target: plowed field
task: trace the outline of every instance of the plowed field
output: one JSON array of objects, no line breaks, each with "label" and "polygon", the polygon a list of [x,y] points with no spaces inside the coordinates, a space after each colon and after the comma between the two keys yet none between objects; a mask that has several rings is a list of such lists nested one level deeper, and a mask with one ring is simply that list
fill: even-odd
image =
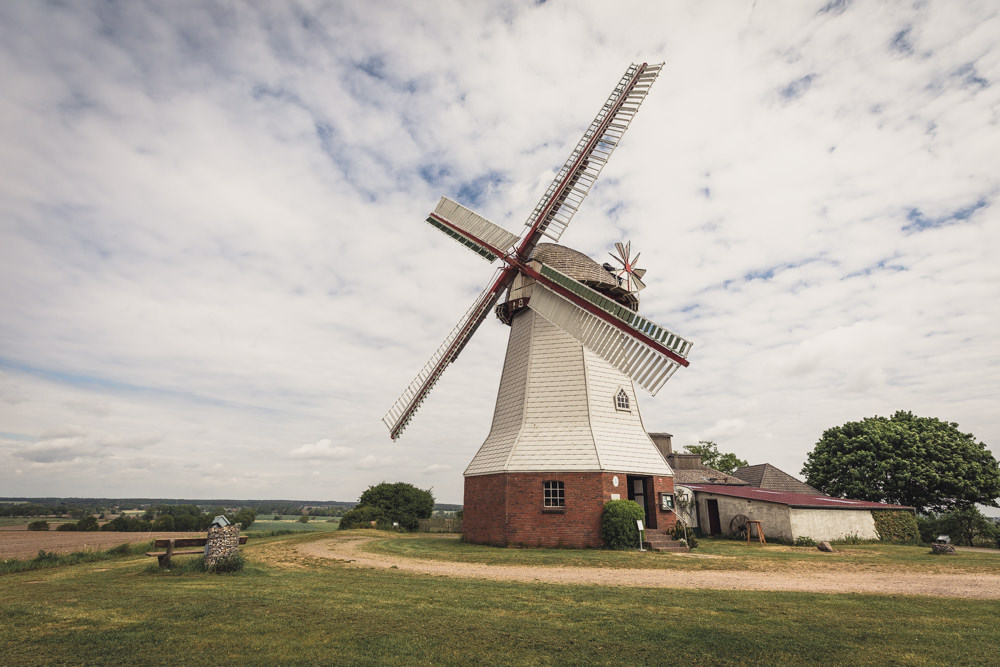
[{"label": "plowed field", "polygon": [[204,533],[159,532],[155,533],[141,532],[90,532],[6,530],[0,532],[0,559],[24,559],[36,557],[40,550],[58,553],[68,553],[84,550],[102,550],[114,547],[124,543],[134,543],[147,542],[158,537],[203,537]]}]

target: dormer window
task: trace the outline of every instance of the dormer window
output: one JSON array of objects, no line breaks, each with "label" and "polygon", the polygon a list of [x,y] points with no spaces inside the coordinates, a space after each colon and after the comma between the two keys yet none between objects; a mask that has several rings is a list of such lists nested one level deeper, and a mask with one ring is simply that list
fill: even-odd
[{"label": "dormer window", "polygon": [[623,389],[620,389],[615,397],[615,406],[618,411],[630,411],[630,402],[628,394]]}]

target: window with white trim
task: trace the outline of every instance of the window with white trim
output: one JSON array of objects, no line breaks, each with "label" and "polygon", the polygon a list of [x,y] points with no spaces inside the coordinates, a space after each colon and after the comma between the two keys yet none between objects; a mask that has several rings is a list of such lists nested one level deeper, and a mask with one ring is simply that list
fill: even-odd
[{"label": "window with white trim", "polygon": [[624,411],[630,411],[630,401],[628,395],[622,387],[615,397],[615,406],[617,410]]},{"label": "window with white trim", "polygon": [[551,480],[543,482],[543,504],[545,508],[565,508],[565,495],[564,482],[560,481]]}]

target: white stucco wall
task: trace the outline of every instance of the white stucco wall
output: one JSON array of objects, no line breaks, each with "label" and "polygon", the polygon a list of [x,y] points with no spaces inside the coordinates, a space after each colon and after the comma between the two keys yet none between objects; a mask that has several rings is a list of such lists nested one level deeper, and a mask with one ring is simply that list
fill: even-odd
[{"label": "white stucco wall", "polygon": [[753,520],[761,520],[765,538],[773,536],[788,540],[793,539],[789,517],[788,507],[784,505],[757,501],[747,499],[697,492],[697,496],[700,530],[706,534],[709,530],[709,518],[707,504],[707,499],[716,499],[718,503],[721,534],[726,535],[732,535],[730,528],[730,522],[736,515],[741,514]]},{"label": "white stucco wall", "polygon": [[879,539],[871,511],[867,510],[811,509],[790,508],[790,520],[793,537],[806,536],[818,541],[824,540],[828,541],[841,540],[850,535],[856,535],[863,539]]},{"label": "white stucco wall", "polygon": [[731,535],[729,528],[732,518],[739,514],[761,522],[765,538],[780,538],[791,542],[802,535],[817,540],[841,540],[850,535],[856,535],[864,539],[878,539],[871,511],[865,510],[794,508],[782,504],[697,492],[696,497],[701,532],[708,534],[709,520],[707,500],[714,499],[718,501],[720,528],[723,535]]}]

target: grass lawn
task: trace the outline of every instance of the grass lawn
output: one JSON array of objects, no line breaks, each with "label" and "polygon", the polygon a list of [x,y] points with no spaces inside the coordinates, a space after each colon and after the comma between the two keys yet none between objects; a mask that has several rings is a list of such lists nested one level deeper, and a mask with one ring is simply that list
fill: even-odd
[{"label": "grass lawn", "polygon": [[297,520],[283,520],[277,521],[265,519],[256,519],[245,533],[251,536],[255,533],[260,533],[274,531],[282,531],[311,532],[337,530],[339,524],[335,522],[333,523],[327,521],[328,517],[324,517],[319,519],[312,519],[307,523],[302,523]]},{"label": "grass lawn", "polygon": [[[336,562],[299,556],[290,549],[295,543],[330,537],[324,533],[305,534],[251,541],[244,551],[248,569],[232,576],[161,571],[143,556],[1,576],[0,581],[0,664],[139,664],[196,663],[255,665],[266,664],[661,664],[675,661],[700,664],[994,664],[1000,651],[1000,602],[895,596],[841,595],[739,591],[696,591],[508,583],[413,575],[395,570],[352,569]],[[536,552],[492,549],[529,556]],[[419,538],[397,541],[416,544]]]},{"label": "grass lawn", "polygon": [[860,569],[891,569],[895,571],[972,573],[976,572],[1000,574],[1000,554],[985,552],[962,552],[956,556],[934,556],[927,547],[878,544],[835,544],[833,554],[818,551],[815,547],[767,546],[735,540],[701,539],[699,547],[687,555],[636,551],[529,549],[498,548],[467,544],[460,541],[459,536],[431,537],[413,535],[405,538],[379,540],[362,546],[363,550],[415,558],[506,565],[567,566],[580,567],[720,570],[735,569],[757,571],[796,570],[819,570],[848,564]]}]

